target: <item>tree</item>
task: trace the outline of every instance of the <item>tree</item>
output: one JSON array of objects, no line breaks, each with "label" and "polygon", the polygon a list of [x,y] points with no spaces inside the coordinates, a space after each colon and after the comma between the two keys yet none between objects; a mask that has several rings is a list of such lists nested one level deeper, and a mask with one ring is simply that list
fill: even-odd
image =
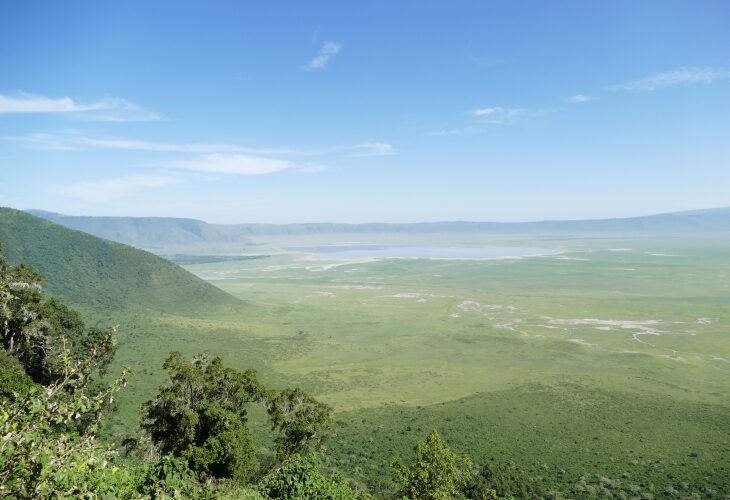
[{"label": "tree", "polygon": [[327,405],[318,401],[299,388],[283,390],[269,401],[268,412],[274,430],[278,431],[278,435],[275,439],[278,459],[282,460],[294,454],[302,452],[312,445],[319,444],[326,438],[330,431],[332,409]]},{"label": "tree", "polygon": [[485,464],[473,478],[464,490],[468,498],[479,500],[484,499],[511,498],[530,499],[543,498],[543,494],[538,490],[535,483],[521,470],[512,463],[505,463],[493,462]]},{"label": "tree", "polygon": [[415,449],[416,453],[416,461],[411,467],[402,466],[397,460],[393,464],[399,489],[399,497],[406,499],[445,500],[463,497],[461,491],[472,476],[472,461],[467,457],[453,452],[443,440],[434,429],[425,440],[418,443]]},{"label": "tree", "polygon": [[0,248],[0,335],[6,352],[18,360],[26,373],[37,383],[45,385],[57,383],[64,374],[64,363],[60,356],[68,354],[77,361],[92,356],[97,371],[103,371],[113,358],[116,351],[113,329],[87,329],[80,315],[56,299],[43,297],[42,289],[43,279],[38,273],[23,264],[11,265],[5,259]]},{"label": "tree", "polygon": [[304,455],[294,455],[284,462],[281,467],[270,472],[261,482],[258,486],[259,491],[267,498],[287,500],[292,499],[335,500],[354,500],[360,497],[348,486],[347,482],[343,477],[338,475],[331,477],[325,476],[321,471],[322,463],[315,453]]},{"label": "tree", "polygon": [[142,426],[163,454],[169,454],[186,459],[191,469],[200,474],[220,478],[231,478],[245,482],[256,467],[255,451],[246,424],[246,407],[248,403],[259,401],[268,394],[258,381],[254,369],[243,372],[224,367],[220,358],[209,360],[205,355],[196,357],[188,363],[179,352],[172,352],[163,366],[170,375],[170,383],[162,387],[158,395],[143,406],[143,419]]},{"label": "tree", "polygon": [[[67,343],[60,339],[60,379],[46,387],[36,386],[5,404],[0,412],[0,433],[3,437],[0,447],[0,495],[15,498],[83,497],[102,496],[133,497],[134,477],[129,471],[114,465],[115,452],[99,443],[95,435],[103,407],[112,401],[113,396],[126,382],[126,373],[104,390],[90,394],[87,390],[90,379],[89,375],[97,369],[100,361],[95,355],[74,362]],[[86,420],[86,432],[82,434],[77,431],[79,420]]]},{"label": "tree", "polygon": [[7,404],[28,395],[37,386],[23,370],[17,359],[9,355],[0,348],[0,405]]}]

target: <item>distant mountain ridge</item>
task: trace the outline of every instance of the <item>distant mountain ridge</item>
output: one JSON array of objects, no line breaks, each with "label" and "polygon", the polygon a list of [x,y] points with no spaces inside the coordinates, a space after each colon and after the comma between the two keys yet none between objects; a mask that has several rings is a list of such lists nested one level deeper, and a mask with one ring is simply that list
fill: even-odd
[{"label": "distant mountain ridge", "polygon": [[90,235],[14,209],[0,207],[0,244],[10,262],[26,264],[36,269],[45,277],[48,291],[77,307],[97,310],[147,309],[166,312],[191,312],[241,304],[237,299],[172,263],[145,251]]},{"label": "distant mountain ridge", "polygon": [[353,224],[338,223],[248,224],[211,224],[195,219],[151,217],[113,217],[71,216],[36,210],[27,211],[32,214],[71,228],[83,231],[106,239],[144,248],[152,248],[159,245],[222,242],[250,243],[252,237],[274,235],[347,234],[402,233],[410,234],[446,232],[527,233],[658,232],[717,231],[730,231],[730,207],[713,209],[697,210],[627,218],[506,223],[461,221],[416,223],[375,223]]}]

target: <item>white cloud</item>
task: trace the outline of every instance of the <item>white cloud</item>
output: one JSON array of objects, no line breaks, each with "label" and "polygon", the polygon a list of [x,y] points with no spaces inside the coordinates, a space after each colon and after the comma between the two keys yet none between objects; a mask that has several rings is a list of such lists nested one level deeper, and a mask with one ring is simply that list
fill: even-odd
[{"label": "white cloud", "polygon": [[256,156],[305,157],[348,156],[387,156],[397,154],[393,145],[381,142],[364,143],[351,146],[344,146],[313,149],[275,148],[256,148],[224,143],[173,143],[146,141],[122,137],[104,137],[88,136],[73,132],[56,134],[37,133],[20,136],[0,136],[0,140],[16,142],[32,149],[60,151],[73,151],[93,149],[111,150],[142,151],[161,153],[219,154],[236,154]]},{"label": "white cloud", "polygon": [[52,134],[42,133],[33,133],[23,136],[0,136],[2,140],[14,142],[24,145],[31,149],[50,151],[77,151],[84,148],[67,140],[66,137]]},{"label": "white cloud", "polygon": [[147,121],[160,119],[160,115],[129,101],[118,98],[110,98],[90,103],[79,102],[69,97],[54,98],[25,93],[19,93],[13,96],[0,94],[0,114],[57,113],[70,113],[76,117],[94,121]]},{"label": "white cloud", "polygon": [[37,113],[76,112],[89,111],[98,109],[98,103],[89,105],[78,103],[68,97],[64,97],[55,99],[47,97],[21,93],[14,97],[0,94],[0,113]]},{"label": "white cloud", "polygon": [[529,114],[524,110],[515,108],[493,107],[487,107],[485,108],[478,108],[470,111],[470,114],[476,117],[479,123],[498,124],[503,124],[512,123],[519,118],[527,116]]},{"label": "white cloud", "polygon": [[313,155],[317,152],[301,150],[264,148],[253,148],[221,143],[171,143],[147,141],[121,137],[104,137],[88,136],[72,132],[59,134],[37,133],[20,136],[0,136],[0,139],[25,145],[30,148],[44,150],[65,150],[69,151],[93,149],[100,149],[170,153],[195,153],[199,154],[214,153],[237,153],[267,155]]},{"label": "white cloud", "polygon": [[520,121],[538,117],[545,116],[548,112],[539,110],[529,110],[517,108],[508,108],[500,106],[491,106],[472,109],[466,113],[472,116],[472,123],[459,127],[443,129],[430,132],[427,135],[434,137],[439,137],[458,136],[479,134],[485,130],[485,125],[503,125],[512,124]]},{"label": "white cloud", "polygon": [[592,97],[581,94],[578,94],[566,99],[567,101],[571,103],[578,104],[588,102],[594,100],[594,98]]},{"label": "white cloud", "polygon": [[335,42],[325,42],[316,56],[304,66],[305,69],[310,70],[324,69],[332,58],[340,52],[342,45]]},{"label": "white cloud", "polygon": [[615,85],[609,88],[615,91],[632,91],[636,92],[645,91],[654,91],[659,89],[683,84],[696,83],[704,83],[709,84],[716,80],[730,77],[730,71],[726,69],[710,68],[685,67],[674,70],[660,73],[619,85]]},{"label": "white cloud", "polygon": [[395,155],[396,152],[392,145],[385,143],[374,142],[376,143],[366,143],[343,149],[351,150],[353,156],[388,156]]},{"label": "white cloud", "polygon": [[193,159],[170,162],[165,162],[162,166],[182,169],[202,173],[210,173],[244,175],[258,175],[274,173],[289,169],[295,166],[292,162],[284,160],[239,154],[206,154]]},{"label": "white cloud", "polygon": [[179,179],[167,176],[135,174],[118,178],[104,179],[93,181],[85,181],[57,186],[51,189],[52,191],[73,197],[95,202],[101,202],[126,197],[141,189],[161,186],[179,182]]},{"label": "white cloud", "polygon": [[327,166],[318,164],[305,164],[297,168],[297,171],[303,173],[316,173],[323,172],[327,170]]},{"label": "white cloud", "polygon": [[110,98],[98,102],[99,108],[90,113],[79,114],[78,118],[91,121],[106,122],[126,122],[153,121],[162,119],[161,115],[129,101],[118,98]]},{"label": "white cloud", "polygon": [[280,155],[293,154],[303,154],[307,152],[283,149],[254,148],[222,143],[165,143],[124,138],[110,138],[86,136],[79,136],[74,139],[77,144],[97,149],[111,149],[158,152],[189,153],[235,153]]},{"label": "white cloud", "polygon": [[502,108],[493,107],[490,107],[486,108],[478,108],[470,112],[475,116],[479,116],[477,117],[492,115],[500,111]]},{"label": "white cloud", "polygon": [[479,133],[482,129],[476,126],[465,126],[465,127],[449,129],[444,129],[428,133],[429,136],[439,137],[450,136],[467,135],[471,135]]}]

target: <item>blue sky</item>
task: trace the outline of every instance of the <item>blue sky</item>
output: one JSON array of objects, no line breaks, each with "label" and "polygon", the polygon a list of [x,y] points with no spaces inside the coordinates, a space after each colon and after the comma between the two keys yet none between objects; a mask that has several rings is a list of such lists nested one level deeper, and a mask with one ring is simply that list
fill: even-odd
[{"label": "blue sky", "polygon": [[184,2],[180,1],[52,2],[12,0],[0,3],[0,205],[76,214],[196,217],[212,222],[336,222],[466,220],[512,221],[623,216],[730,205],[730,2],[710,1],[378,1]]}]

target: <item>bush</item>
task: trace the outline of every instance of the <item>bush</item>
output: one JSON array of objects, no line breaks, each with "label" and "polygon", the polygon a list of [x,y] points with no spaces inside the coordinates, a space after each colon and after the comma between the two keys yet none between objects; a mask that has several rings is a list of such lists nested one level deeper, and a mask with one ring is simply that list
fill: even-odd
[{"label": "bush", "polygon": [[[75,497],[79,496],[90,497],[102,496],[131,497],[134,486],[134,476],[127,470],[115,465],[116,452],[99,444],[94,434],[102,409],[125,382],[124,375],[104,391],[89,395],[86,389],[90,367],[95,366],[92,358],[83,363],[72,363],[67,348],[60,355],[64,361],[63,376],[59,382],[44,388],[39,387],[3,407],[0,417],[0,434],[4,437],[0,446],[0,495],[16,498]],[[89,432],[83,435],[78,432],[76,422],[87,419]]]},{"label": "bush", "polygon": [[472,475],[472,463],[468,457],[454,453],[443,440],[434,429],[425,440],[418,443],[416,447],[416,462],[410,467],[406,467],[397,462],[392,463],[396,473],[396,479],[399,486],[399,494],[402,498],[411,499],[438,500],[447,500],[462,497],[462,490],[470,479]]},{"label": "bush", "polygon": [[274,499],[350,500],[358,499],[358,495],[349,487],[345,479],[340,476],[329,477],[322,474],[321,469],[321,462],[315,453],[305,455],[295,455],[283,463],[281,467],[265,476],[258,487],[260,492],[265,496]]},{"label": "bush", "polygon": [[202,476],[208,476],[246,481],[257,465],[254,448],[246,426],[246,404],[264,398],[264,389],[258,382],[254,371],[239,372],[223,366],[219,357],[210,361],[204,356],[195,357],[192,362],[186,362],[179,353],[173,352],[163,366],[170,375],[170,383],[162,387],[156,398],[146,403],[143,408],[144,418],[142,427],[164,454],[185,458],[192,470]]}]

